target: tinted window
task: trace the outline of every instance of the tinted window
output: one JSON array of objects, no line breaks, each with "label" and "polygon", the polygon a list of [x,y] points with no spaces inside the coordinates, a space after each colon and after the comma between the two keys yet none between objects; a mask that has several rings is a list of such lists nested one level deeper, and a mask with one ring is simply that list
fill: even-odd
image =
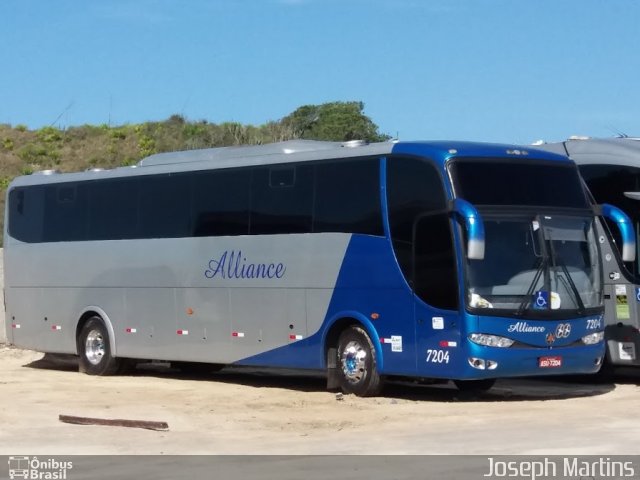
[{"label": "tinted window", "polygon": [[87,239],[87,206],[88,202],[86,185],[80,185],[73,183],[55,184],[44,186],[45,196],[44,202],[45,210],[43,237],[43,241],[47,242],[66,241],[78,241]]},{"label": "tinted window", "polygon": [[623,192],[636,192],[640,191],[640,169],[636,168],[612,165],[581,165],[580,170],[581,174],[588,186],[597,203],[610,203],[622,209],[628,214],[634,214],[638,209],[639,201],[628,198]]},{"label": "tinted window", "polygon": [[27,242],[97,240],[262,234],[321,232],[348,232],[383,235],[378,178],[378,159],[367,160],[334,162],[327,164],[285,165],[132,177],[48,185],[13,189],[9,197],[9,231],[13,237]]},{"label": "tinted window", "polygon": [[111,240],[137,238],[138,233],[138,188],[140,183],[138,178],[128,178],[91,182],[87,182],[89,193],[88,238],[96,240]]},{"label": "tinted window", "polygon": [[316,165],[315,192],[315,204],[313,230],[317,232],[347,232],[374,235],[383,235],[380,200],[379,173],[379,162],[376,158],[368,160],[346,160]]},{"label": "tinted window", "polygon": [[546,162],[527,163],[514,160],[455,159],[449,167],[453,180],[456,196],[477,205],[517,205],[550,206],[576,208],[590,208],[578,175],[577,167],[569,164]]},{"label": "tinted window", "polygon": [[28,242],[41,242],[43,237],[44,199],[44,195],[45,191],[43,186],[37,186],[26,188],[15,188],[10,191],[9,196],[9,219],[8,230],[11,236],[21,241]]},{"label": "tinted window", "polygon": [[[633,221],[636,231],[640,231],[640,202],[625,196],[625,192],[640,192],[640,168],[611,165],[580,165],[580,171],[594,198],[597,203],[609,203],[623,210]],[[619,250],[622,241],[618,227],[611,222],[607,220],[608,227]],[[625,263],[626,268],[635,276],[640,275],[640,264],[638,254],[635,262],[629,262]],[[637,248],[640,249],[640,242],[637,242]]]},{"label": "tinted window", "polygon": [[387,162],[387,198],[391,236],[396,257],[403,273],[409,283],[413,282],[413,251],[412,236],[414,222],[419,214],[444,209],[446,201],[442,184],[437,170],[424,160],[404,157],[388,157]]},{"label": "tinted window", "polygon": [[444,309],[457,309],[458,301],[458,289],[456,267],[450,218],[447,213],[424,216],[416,223],[415,252],[415,278],[414,289],[417,296],[430,305]]},{"label": "tinted window", "polygon": [[281,166],[270,168],[268,168],[269,182],[269,187],[291,187],[295,185],[296,181],[296,173],[305,167],[287,166]]},{"label": "tinted window", "polygon": [[313,166],[287,166],[285,167],[266,167],[254,169],[253,174],[251,194],[251,203],[250,234],[307,233],[311,231],[313,190]]},{"label": "tinted window", "polygon": [[431,212],[446,209],[447,201],[441,178],[436,169],[425,160],[401,157],[387,159],[387,189],[389,217],[392,238],[398,241],[411,242],[413,224],[417,215],[426,212]]},{"label": "tinted window", "polygon": [[200,236],[246,235],[249,231],[250,169],[236,169],[230,170],[194,172],[194,186],[193,207],[194,225],[193,236]]},{"label": "tinted window", "polygon": [[139,182],[139,226],[140,230],[138,236],[144,238],[161,238],[184,237],[190,235],[190,207],[191,203],[190,176],[183,174],[176,175],[163,175],[140,177]]}]

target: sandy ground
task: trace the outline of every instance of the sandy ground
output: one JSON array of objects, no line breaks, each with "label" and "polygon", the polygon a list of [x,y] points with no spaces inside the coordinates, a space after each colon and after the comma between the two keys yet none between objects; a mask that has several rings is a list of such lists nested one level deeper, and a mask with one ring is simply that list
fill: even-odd
[{"label": "sandy ground", "polygon": [[[0,346],[0,455],[135,454],[523,454],[602,455],[639,453],[640,437],[640,375],[616,378],[616,383],[598,383],[586,377],[563,380],[501,380],[488,394],[464,396],[451,386],[391,385],[382,397],[365,399],[352,396],[339,397],[324,390],[323,378],[229,369],[214,375],[187,376],[165,367],[139,369],[129,376],[95,377],[79,374],[73,364],[52,364],[39,353]],[[106,418],[161,421],[169,423],[168,432],[119,427],[71,425],[59,422],[59,414]]]}]

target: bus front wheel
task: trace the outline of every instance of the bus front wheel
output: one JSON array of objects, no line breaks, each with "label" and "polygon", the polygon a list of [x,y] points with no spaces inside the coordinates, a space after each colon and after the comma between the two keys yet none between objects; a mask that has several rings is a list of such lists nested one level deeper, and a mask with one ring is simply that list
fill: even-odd
[{"label": "bus front wheel", "polygon": [[376,395],[380,393],[384,384],[378,372],[375,351],[370,338],[364,329],[359,326],[351,326],[340,334],[337,351],[338,359],[337,365],[340,378],[340,386],[344,393],[351,393],[363,397]]},{"label": "bus front wheel", "polygon": [[119,358],[112,357],[108,330],[100,317],[95,316],[89,319],[81,329],[78,339],[78,350],[80,371],[92,375],[112,375],[118,372],[121,363]]}]

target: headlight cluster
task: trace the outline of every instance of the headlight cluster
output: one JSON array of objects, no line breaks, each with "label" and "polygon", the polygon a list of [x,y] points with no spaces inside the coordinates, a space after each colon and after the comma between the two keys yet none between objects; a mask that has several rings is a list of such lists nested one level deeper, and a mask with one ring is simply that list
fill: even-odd
[{"label": "headlight cluster", "polygon": [[469,335],[469,339],[473,342],[479,345],[493,347],[509,348],[514,342],[514,340],[508,338],[495,335],[484,334],[478,333],[473,333]]},{"label": "headlight cluster", "polygon": [[598,343],[604,339],[604,332],[602,331],[600,332],[596,332],[586,335],[581,338],[582,342],[586,345],[592,345]]}]

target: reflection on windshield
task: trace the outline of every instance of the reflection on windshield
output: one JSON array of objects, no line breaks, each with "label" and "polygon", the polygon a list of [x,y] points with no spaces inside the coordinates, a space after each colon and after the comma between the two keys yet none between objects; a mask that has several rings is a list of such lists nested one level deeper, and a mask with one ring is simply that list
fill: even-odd
[{"label": "reflection on windshield", "polygon": [[500,218],[485,216],[486,251],[484,260],[467,260],[468,307],[480,309],[506,310],[516,314],[521,314],[534,312],[542,316],[555,312],[584,313],[586,309],[600,307],[602,303],[600,288],[600,269],[592,219],[584,218],[540,216],[533,218]]}]

